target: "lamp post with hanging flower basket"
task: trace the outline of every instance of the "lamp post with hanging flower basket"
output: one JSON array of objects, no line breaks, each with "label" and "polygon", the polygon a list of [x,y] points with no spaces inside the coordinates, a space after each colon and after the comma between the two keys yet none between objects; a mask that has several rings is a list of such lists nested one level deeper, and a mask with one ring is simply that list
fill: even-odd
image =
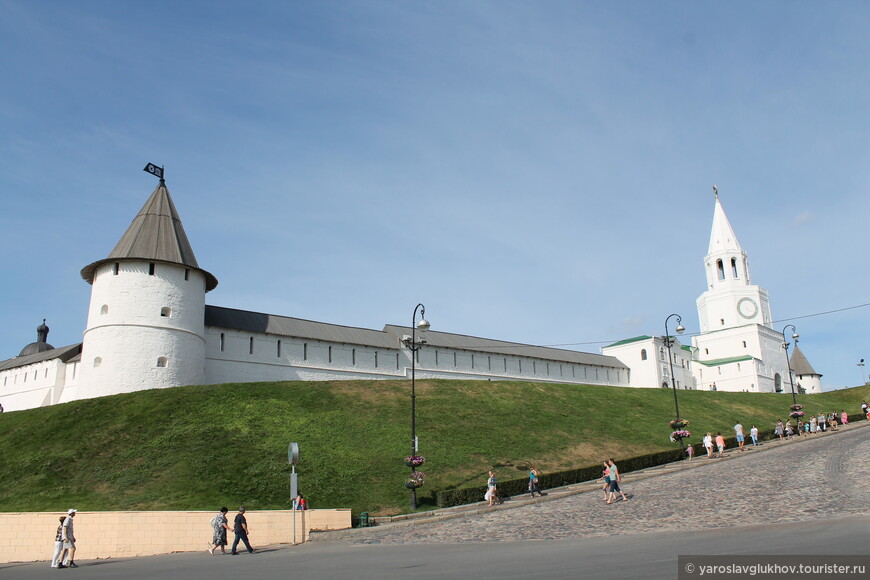
[{"label": "lamp post with hanging flower basket", "polygon": [[791,328],[793,331],[792,338],[797,346],[799,335],[796,331],[795,325],[785,325],[782,332],[784,341],[782,345],[785,352],[786,357],[792,396],[793,400],[793,406],[797,406],[796,400],[796,396],[794,388],[794,384],[788,351],[790,344],[785,338],[786,329]]},{"label": "lamp post with hanging flower basket", "polygon": [[805,412],[801,409],[805,408],[799,404],[795,404],[789,407],[790,411],[790,417],[796,420],[802,420],[805,414]]},{"label": "lamp post with hanging flower basket", "polygon": [[[677,322],[677,326],[675,330],[678,334],[682,334],[685,330],[681,323],[681,317],[677,314],[670,314],[665,321],[665,334],[663,339],[668,349],[669,366],[674,397],[676,418],[672,423],[672,428],[677,429],[681,428],[675,426],[676,423],[685,422],[686,426],[688,423],[681,420],[680,415],[677,396],[677,390],[673,367],[673,361],[672,348],[675,338],[669,335],[668,324],[671,318],[676,317]],[[680,442],[681,449],[684,449],[683,436],[677,439],[672,435],[671,440]]]},{"label": "lamp post with hanging flower basket", "polygon": [[[411,476],[406,480],[405,485],[410,491],[410,510],[416,510],[417,506],[416,488],[422,486],[425,475],[415,469],[423,463],[423,458],[417,454],[416,417],[416,404],[415,381],[417,356],[419,351],[426,342],[422,339],[418,341],[416,331],[424,332],[429,330],[430,324],[425,318],[425,306],[421,303],[415,307],[412,315],[411,336],[406,338],[402,341],[410,351],[411,359],[411,454],[405,461],[407,466],[412,469]],[[417,314],[420,310],[420,319],[417,323]]]}]

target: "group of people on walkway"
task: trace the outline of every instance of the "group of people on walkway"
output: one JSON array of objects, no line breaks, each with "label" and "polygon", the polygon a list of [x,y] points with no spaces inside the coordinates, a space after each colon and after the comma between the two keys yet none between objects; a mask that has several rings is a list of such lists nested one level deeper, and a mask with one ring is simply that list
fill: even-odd
[{"label": "group of people on walkway", "polygon": [[[213,528],[213,537],[208,549],[209,553],[213,555],[218,548],[225,554],[225,547],[227,544],[227,534],[230,529],[226,515],[228,511],[228,507],[222,507],[218,513],[214,516],[210,522]],[[244,544],[250,554],[254,552],[248,540],[249,532],[245,515],[246,508],[241,505],[234,519],[233,530],[235,538],[231,548],[231,555],[238,555],[237,547],[240,541]]]},{"label": "group of people on walkway", "polygon": [[51,563],[51,568],[77,568],[78,566],[74,560],[76,550],[73,520],[77,512],[77,509],[69,509],[66,516],[60,516],[55,538],[55,546],[54,553]]},{"label": "group of people on walkway", "polygon": [[613,457],[603,462],[604,470],[602,480],[604,484],[602,490],[604,493],[604,501],[608,504],[612,504],[616,497],[616,493],[619,493],[623,501],[628,501],[628,497],[624,493],[619,486],[619,482],[621,482],[621,475]]}]

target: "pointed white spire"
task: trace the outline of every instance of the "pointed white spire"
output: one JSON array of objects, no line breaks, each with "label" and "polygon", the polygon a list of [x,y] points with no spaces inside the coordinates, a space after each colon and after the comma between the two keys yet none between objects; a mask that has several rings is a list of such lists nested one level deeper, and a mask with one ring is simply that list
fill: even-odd
[{"label": "pointed white spire", "polygon": [[730,224],[721,203],[716,186],[713,186],[715,197],[715,207],[711,235],[708,250],[708,255],[711,255],[723,252],[742,252],[742,249]]}]

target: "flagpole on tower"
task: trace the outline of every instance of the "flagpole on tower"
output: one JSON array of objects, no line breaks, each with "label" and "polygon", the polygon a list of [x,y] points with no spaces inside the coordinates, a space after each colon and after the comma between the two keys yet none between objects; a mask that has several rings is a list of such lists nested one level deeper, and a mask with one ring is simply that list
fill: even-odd
[{"label": "flagpole on tower", "polygon": [[152,163],[149,163],[145,166],[144,171],[156,176],[160,179],[161,185],[165,184],[164,173],[164,166],[158,166]]}]

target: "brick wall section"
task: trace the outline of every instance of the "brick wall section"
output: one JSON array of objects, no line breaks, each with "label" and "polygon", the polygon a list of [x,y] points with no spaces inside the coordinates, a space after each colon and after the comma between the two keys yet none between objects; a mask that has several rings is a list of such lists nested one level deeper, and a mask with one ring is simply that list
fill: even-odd
[{"label": "brick wall section", "polygon": [[[76,561],[103,558],[141,556],[190,551],[205,551],[213,535],[208,523],[217,511],[144,511],[140,512],[80,512],[75,516],[74,525],[77,546]],[[351,509],[318,509],[298,513],[286,510],[246,512],[252,547],[286,543],[299,543],[305,541],[310,530],[329,530],[351,528]],[[54,536],[62,513],[25,512],[21,513],[0,513],[0,563],[40,561],[49,561],[54,551]],[[231,527],[236,512],[230,511],[227,515]],[[296,539],[292,538],[294,513],[296,518]],[[228,541],[231,546],[234,536],[230,530]]]}]

